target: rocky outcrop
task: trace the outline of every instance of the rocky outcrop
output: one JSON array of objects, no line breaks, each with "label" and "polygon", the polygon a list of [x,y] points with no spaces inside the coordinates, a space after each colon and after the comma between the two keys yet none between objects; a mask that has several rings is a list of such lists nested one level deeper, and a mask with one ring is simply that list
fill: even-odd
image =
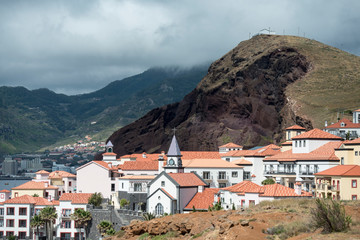
[{"label": "rocky outcrop", "polygon": [[280,142],[282,135],[282,130],[290,124],[296,124],[312,129],[312,123],[304,117],[296,115],[290,105],[285,92],[287,86],[304,77],[310,69],[311,64],[304,55],[300,54],[295,48],[280,43],[272,44],[272,36],[259,36],[248,41],[243,42],[223,57],[211,65],[206,76],[194,90],[184,98],[181,102],[164,106],[153,110],[135,122],[117,131],[109,138],[114,144],[114,151],[121,155],[134,152],[157,152],[167,149],[172,134],[171,129],[176,128],[176,134],[182,150],[217,150],[218,146],[231,141],[249,147]]}]

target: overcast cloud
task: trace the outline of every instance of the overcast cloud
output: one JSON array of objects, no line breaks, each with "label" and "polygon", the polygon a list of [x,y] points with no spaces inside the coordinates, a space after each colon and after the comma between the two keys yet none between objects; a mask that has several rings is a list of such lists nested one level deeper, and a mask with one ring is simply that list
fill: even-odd
[{"label": "overcast cloud", "polygon": [[15,1],[2,1],[0,5],[0,86],[24,86],[30,89],[46,87],[58,93],[75,94],[93,91],[101,88],[113,81],[139,73],[153,66],[179,65],[188,66],[218,59],[240,42],[249,38],[249,33],[254,34],[264,28],[271,27],[277,34],[298,35],[314,39],[350,52],[360,56],[360,1],[311,0],[293,1],[289,0],[227,1],[195,0],[178,1],[152,0],[107,1],[99,0],[47,1]]}]

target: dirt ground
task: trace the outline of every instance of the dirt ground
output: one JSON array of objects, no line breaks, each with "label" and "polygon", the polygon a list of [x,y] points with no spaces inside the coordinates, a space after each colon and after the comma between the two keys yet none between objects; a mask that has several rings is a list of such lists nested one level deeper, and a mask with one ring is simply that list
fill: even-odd
[{"label": "dirt ground", "polygon": [[111,238],[112,240],[123,239],[141,240],[150,239],[158,240],[167,239],[197,239],[201,240],[220,239],[244,239],[248,240],[267,239],[285,239],[298,240],[302,239],[321,240],[328,239],[332,240],[339,239],[343,240],[348,239],[360,239],[360,201],[352,202],[344,202],[346,214],[352,217],[351,229],[346,232],[340,233],[323,234],[321,229],[314,229],[311,214],[311,209],[315,207],[314,200],[281,200],[279,201],[262,203],[256,206],[244,210],[240,210],[204,212],[195,212],[187,214],[178,214],[154,219],[150,221],[134,222],[128,226],[124,227],[124,231]]}]

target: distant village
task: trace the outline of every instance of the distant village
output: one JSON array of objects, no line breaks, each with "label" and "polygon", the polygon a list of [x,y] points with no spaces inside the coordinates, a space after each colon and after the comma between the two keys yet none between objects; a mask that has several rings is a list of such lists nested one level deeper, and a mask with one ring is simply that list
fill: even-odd
[{"label": "distant village", "polygon": [[[161,216],[169,214],[188,213],[194,211],[207,211],[217,205],[226,210],[246,208],[264,201],[288,198],[328,198],[336,200],[357,200],[360,194],[360,145],[360,109],[353,111],[353,120],[342,119],[335,123],[327,125],[322,129],[307,130],[299,125],[288,126],[283,133],[286,140],[279,146],[272,144],[245,150],[242,146],[231,142],[218,147],[218,151],[183,151],[180,144],[187,139],[178,139],[174,133],[168,148],[161,152],[149,154],[145,152],[119,156],[113,150],[113,145],[110,141],[106,143],[91,142],[90,139],[72,146],[65,146],[40,156],[31,156],[15,155],[6,159],[3,164],[2,171],[4,175],[17,175],[20,171],[23,179],[15,184],[10,184],[11,180],[1,180],[2,184],[8,181],[8,185],[1,185],[0,198],[0,236],[16,236],[20,239],[35,239],[46,235],[44,227],[37,231],[30,225],[31,220],[44,208],[51,206],[56,209],[57,217],[54,223],[54,236],[58,239],[81,239],[86,233],[71,217],[75,210],[80,208],[92,212],[93,222],[89,237],[93,239],[98,237],[96,227],[97,223],[107,218],[117,230],[122,226],[127,224],[133,219],[139,219],[146,213]],[[102,193],[102,207],[96,208],[89,204],[89,198],[95,193]],[[99,161],[91,160],[99,147],[103,152],[103,159]]]}]

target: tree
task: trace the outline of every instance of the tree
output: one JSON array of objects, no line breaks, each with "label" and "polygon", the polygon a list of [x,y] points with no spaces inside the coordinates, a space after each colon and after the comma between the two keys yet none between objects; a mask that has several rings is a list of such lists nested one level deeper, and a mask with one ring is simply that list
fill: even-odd
[{"label": "tree", "polygon": [[270,178],[263,180],[261,184],[264,185],[268,185],[275,184],[275,183],[274,179]]},{"label": "tree", "polygon": [[114,230],[111,222],[104,220],[100,222],[97,226],[98,229],[102,237],[104,237],[106,234],[111,233],[111,230]]},{"label": "tree", "polygon": [[126,198],[125,200],[124,198],[120,200],[120,205],[122,208],[130,204],[130,203]]},{"label": "tree", "polygon": [[34,197],[39,197],[39,195],[35,193],[36,194],[31,195]]},{"label": "tree", "polygon": [[89,204],[91,204],[96,207],[101,205],[102,201],[102,195],[99,191],[99,193],[95,192],[95,193],[91,195],[88,201]]},{"label": "tree", "polygon": [[43,226],[45,222],[44,221],[39,215],[35,215],[31,220],[30,223],[30,225],[32,228],[36,228],[37,240],[39,237],[39,227]]},{"label": "tree", "polygon": [[77,210],[76,208],[73,214],[71,214],[71,219],[75,221],[80,227],[80,239],[82,239],[81,232],[81,227],[85,228],[84,229],[85,234],[85,238],[87,237],[88,231],[87,233],[87,228],[89,223],[92,219],[92,216],[90,212],[83,209],[78,208]]},{"label": "tree", "polygon": [[47,235],[49,238],[51,240],[53,239],[53,222],[57,219],[57,215],[56,210],[54,207],[46,207],[40,210],[39,216],[44,220],[45,224]]}]

